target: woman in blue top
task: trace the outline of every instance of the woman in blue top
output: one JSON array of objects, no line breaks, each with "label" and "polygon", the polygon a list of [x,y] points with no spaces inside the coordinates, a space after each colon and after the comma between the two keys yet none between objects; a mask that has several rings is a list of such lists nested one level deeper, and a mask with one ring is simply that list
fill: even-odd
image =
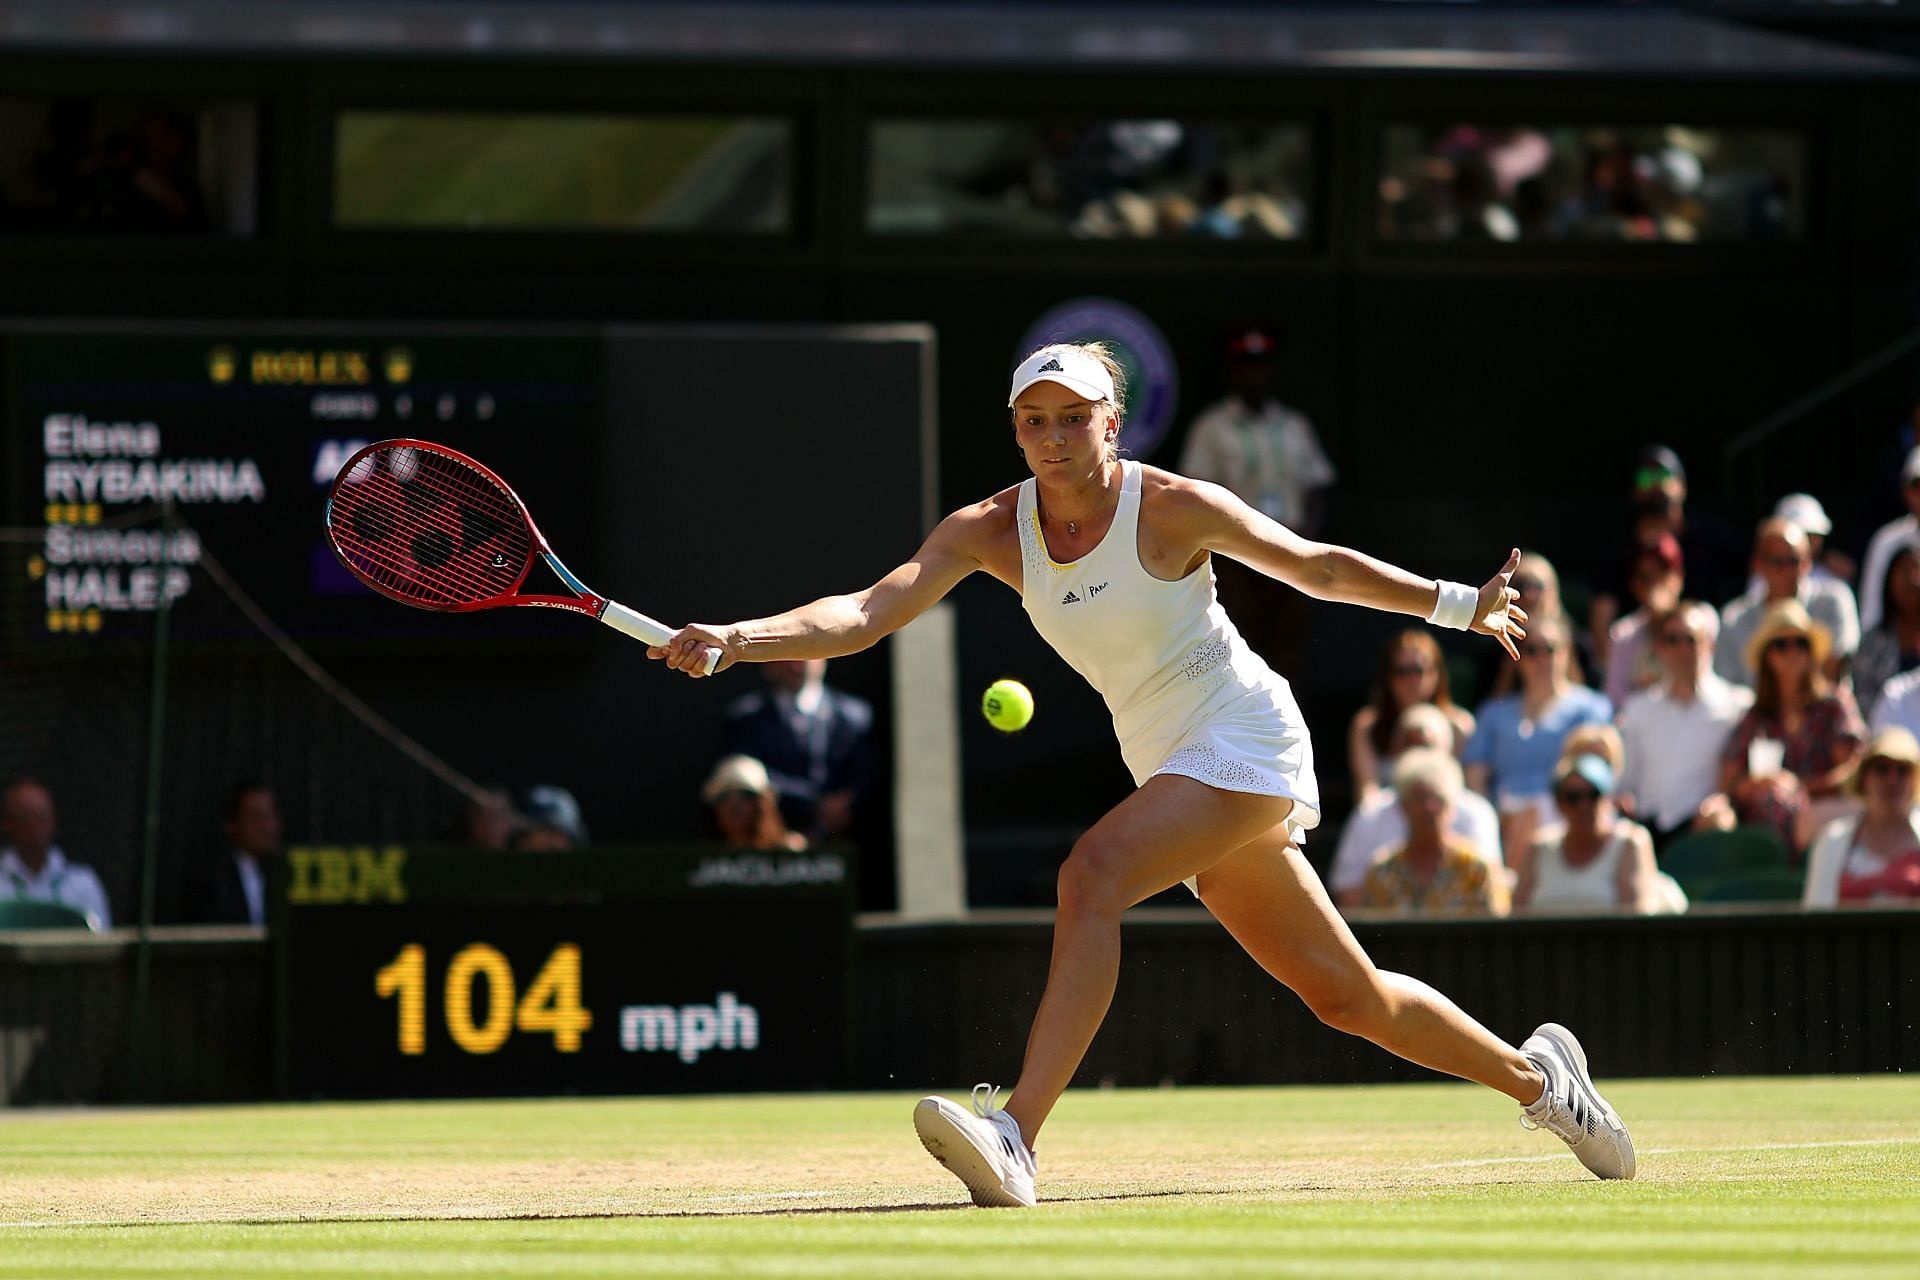
[{"label": "woman in blue top", "polygon": [[1501,816],[1502,840],[1510,860],[1528,850],[1538,827],[1558,820],[1552,799],[1553,776],[1566,735],[1582,725],[1610,723],[1613,708],[1605,696],[1574,682],[1570,640],[1564,621],[1550,618],[1535,623],[1529,636],[1519,644],[1520,690],[1490,700],[1478,710],[1477,726],[1463,755],[1468,785],[1494,801]]}]

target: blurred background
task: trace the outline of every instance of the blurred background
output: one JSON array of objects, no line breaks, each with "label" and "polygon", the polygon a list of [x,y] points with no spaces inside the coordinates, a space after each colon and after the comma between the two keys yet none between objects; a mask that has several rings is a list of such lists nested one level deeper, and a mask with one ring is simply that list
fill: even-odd
[{"label": "blurred background", "polygon": [[[1635,751],[1626,704],[1667,677],[1644,643],[1681,597],[1709,605],[1701,644],[1777,631],[1767,605],[1797,596],[1826,635],[1828,733],[1790,751],[1776,802],[1740,789],[1771,774],[1723,745],[1793,736],[1734,710],[1687,763],[1712,793],[1649,805],[1665,765],[1614,757],[1602,795],[1650,830],[1687,917],[1624,921],[1654,900],[1608,903],[1585,923],[1377,924],[1434,965],[1464,937],[1488,1001],[1511,958],[1579,941],[1567,964],[1633,964],[1637,991],[1747,946],[1745,1007],[1770,1020],[1823,999],[1793,947],[1851,956],[1799,914],[1822,822],[1865,811],[1849,771],[1905,748],[1866,748],[1886,683],[1920,662],[1914,428],[1920,417],[1920,5],[1733,0],[1663,3],[1032,4],[14,0],[0,12],[0,744],[17,897],[64,901],[104,930],[91,942],[0,945],[0,1096],[13,1101],[380,1091],[377,1064],[300,1074],[354,1017],[391,1020],[407,927],[482,899],[550,959],[570,902],[642,913],[717,883],[763,895],[829,883],[814,972],[837,1012],[806,1031],[838,1045],[791,1080],[745,1074],[739,1085],[866,1082],[888,1019],[955,995],[964,946],[1032,957],[1060,859],[1129,786],[1101,700],[1033,635],[1012,593],[979,576],[924,628],[824,670],[741,668],[710,684],[669,677],[618,636],[549,611],[452,617],[411,612],[362,591],[331,559],[320,510],[338,465],[368,441],[413,434],[470,451],[514,484],[562,557],[592,586],[672,623],[753,616],[871,583],[949,511],[1021,480],[1000,397],[1009,368],[1042,341],[1107,339],[1132,375],[1124,447],[1140,461],[1221,479],[1300,530],[1436,576],[1482,582],[1518,544],[1574,658],[1543,690],[1589,686]],[[1348,820],[1392,780],[1392,719],[1414,701],[1456,709],[1457,748],[1512,848],[1516,812],[1555,830],[1552,794],[1504,777],[1495,699],[1523,699],[1518,738],[1534,734],[1532,685],[1455,632],[1424,648],[1395,641],[1404,621],[1223,577],[1222,594],[1249,637],[1294,683],[1314,734],[1326,818],[1306,852],[1329,875]],[[1915,1064],[1912,1016],[1870,1035],[1689,1038],[1690,1007],[1672,1007],[1645,1070]],[[1341,1077],[1347,1058],[1304,1061],[1207,1030],[1186,1044],[1089,1060],[1091,1073],[1224,1079]],[[1920,999],[1912,926],[1896,912],[1859,946],[1860,1006]],[[464,1091],[727,1087],[729,1079],[610,1075],[474,1077]],[[972,709],[1003,675],[1035,691],[1033,726],[1001,736]],[[1728,853],[1667,855],[1693,829],[1769,834],[1751,867]],[[1194,974],[1213,971],[1190,897],[1155,900]],[[394,925],[343,987],[325,982],[341,938]],[[778,923],[712,961],[783,964]],[[406,881],[387,852],[469,869]],[[507,865],[555,852],[549,873],[476,869],[478,848]],[[1762,580],[1771,555],[1800,562],[1783,586]],[[1734,644],[1728,685],[1758,681]],[[948,1069],[934,1044],[906,1072]],[[715,998],[701,975],[671,1003]]]}]

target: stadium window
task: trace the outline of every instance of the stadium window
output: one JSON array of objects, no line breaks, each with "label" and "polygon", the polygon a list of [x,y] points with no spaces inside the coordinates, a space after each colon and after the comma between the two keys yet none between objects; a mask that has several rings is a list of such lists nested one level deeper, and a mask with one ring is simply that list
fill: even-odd
[{"label": "stadium window", "polygon": [[1169,240],[1301,240],[1308,234],[1312,131],[1305,124],[1159,118],[1080,120],[894,118],[869,125],[866,231],[878,237],[930,236],[1010,239]]},{"label": "stadium window", "polygon": [[258,109],[251,103],[205,103],[90,96],[51,96],[35,98],[0,97],[0,235],[250,237],[258,233]]},{"label": "stadium window", "polygon": [[1780,129],[1670,125],[1596,126],[1451,123],[1390,125],[1384,130],[1376,234],[1380,242],[1471,244],[1538,243],[1731,244],[1804,240],[1809,150],[1805,133]]},{"label": "stadium window", "polygon": [[587,230],[623,233],[774,234],[789,229],[793,130],[784,118],[735,116],[351,110],[336,117],[333,204],[335,225],[352,230],[524,231]]}]

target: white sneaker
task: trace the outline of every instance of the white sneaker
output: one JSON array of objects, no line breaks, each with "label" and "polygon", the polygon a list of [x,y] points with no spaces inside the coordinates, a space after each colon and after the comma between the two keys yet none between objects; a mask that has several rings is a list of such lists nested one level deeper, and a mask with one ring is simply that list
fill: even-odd
[{"label": "white sneaker", "polygon": [[1586,1057],[1576,1038],[1560,1024],[1544,1023],[1520,1047],[1546,1077],[1546,1091],[1539,1102],[1522,1110],[1521,1125],[1529,1129],[1547,1129],[1565,1141],[1588,1171],[1603,1179],[1633,1179],[1636,1171],[1635,1151],[1627,1130],[1617,1114],[1595,1089],[1589,1074]]},{"label": "white sneaker", "polygon": [[984,1082],[973,1089],[973,1115],[943,1096],[924,1097],[915,1107],[915,1128],[926,1150],[964,1182],[975,1205],[987,1207],[1032,1207],[1036,1201],[1034,1185],[1036,1166],[1015,1120],[1003,1110],[994,1110],[992,1101],[999,1091]]}]

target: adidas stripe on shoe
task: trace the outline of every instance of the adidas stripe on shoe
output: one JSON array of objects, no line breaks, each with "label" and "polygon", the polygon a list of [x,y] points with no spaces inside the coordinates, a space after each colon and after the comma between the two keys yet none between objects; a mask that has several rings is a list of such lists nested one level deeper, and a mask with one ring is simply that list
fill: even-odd
[{"label": "adidas stripe on shoe", "polygon": [[1636,1171],[1636,1159],[1631,1137],[1617,1114],[1593,1086],[1583,1049],[1572,1033],[1556,1023],[1542,1024],[1521,1046],[1522,1052],[1540,1068],[1547,1084],[1541,1100],[1523,1110],[1521,1124],[1528,1129],[1546,1129],[1562,1139],[1590,1172],[1603,1179],[1633,1179]]}]

